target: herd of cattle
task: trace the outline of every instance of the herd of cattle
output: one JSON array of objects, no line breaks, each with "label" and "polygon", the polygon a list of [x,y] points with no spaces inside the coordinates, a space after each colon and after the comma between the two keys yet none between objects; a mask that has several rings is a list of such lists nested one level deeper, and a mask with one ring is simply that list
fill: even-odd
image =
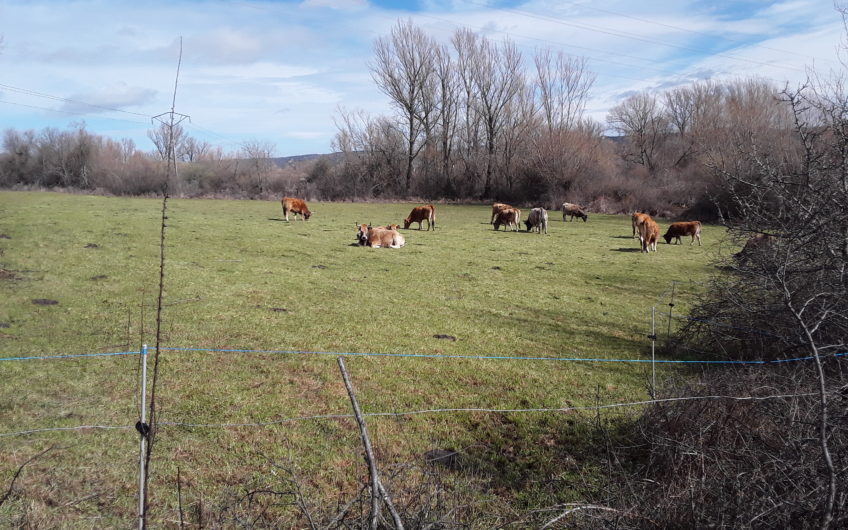
[{"label": "herd of cattle", "polygon": [[[369,224],[356,224],[356,239],[359,245],[375,248],[402,248],[405,243],[405,237],[398,231],[399,225],[395,224],[373,227]],[[656,251],[660,232],[658,224],[646,213],[635,212],[632,216],[632,235],[639,238],[642,252]],[[520,230],[521,210],[504,203],[494,203],[492,209],[491,223],[497,231],[502,225],[505,229]],[[690,246],[697,240],[700,247],[701,222],[697,221],[673,222],[663,237],[669,245],[673,239],[680,245],[682,236],[691,236]],[[414,207],[409,216],[403,220],[404,229],[408,229],[412,223],[418,223],[418,229],[422,230],[422,222],[427,221],[427,231],[436,229],[435,207],[432,204]],[[532,208],[524,223],[528,232],[548,233],[548,212],[542,208]],[[293,213],[295,220],[299,214],[303,220],[308,220],[312,214],[303,199],[284,197],[281,202],[286,221],[289,221],[289,213]],[[583,207],[576,204],[565,202],[561,207],[563,222],[580,218],[585,222],[589,219]]]}]

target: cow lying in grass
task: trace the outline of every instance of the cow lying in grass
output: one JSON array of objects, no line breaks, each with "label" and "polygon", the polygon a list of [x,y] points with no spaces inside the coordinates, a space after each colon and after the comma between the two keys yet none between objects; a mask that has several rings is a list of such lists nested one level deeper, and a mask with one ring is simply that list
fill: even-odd
[{"label": "cow lying in grass", "polygon": [[659,238],[659,227],[655,221],[649,216],[646,213],[639,226],[639,233],[642,253],[643,252],[657,251],[657,242]]},{"label": "cow lying in grass", "polygon": [[435,232],[435,207],[432,205],[422,206],[414,207],[409,216],[404,219],[404,229],[408,229],[412,223],[417,222],[419,226],[418,229],[421,230],[423,221],[426,220],[428,223],[428,231],[432,228]]},{"label": "cow lying in grass", "polygon": [[386,226],[374,227],[364,224],[356,224],[357,230],[356,239],[361,246],[368,246],[374,248],[402,248],[405,244],[405,237],[397,231],[398,225],[394,224]]},{"label": "cow lying in grass", "polygon": [[585,223],[588,218],[588,216],[580,205],[572,203],[564,202],[561,207],[563,218],[563,222],[565,222],[567,217],[570,216],[570,220],[574,220],[575,216],[576,217],[582,218]]},{"label": "cow lying in grass", "polygon": [[690,245],[692,245],[696,239],[701,247],[701,240],[700,236],[701,230],[701,223],[698,221],[693,221],[689,222],[675,222],[670,225],[665,235],[663,236],[667,243],[670,244],[672,239],[676,239],[676,244],[682,244],[681,240],[681,236],[691,236],[692,238]]},{"label": "cow lying in grass", "polygon": [[778,238],[776,236],[764,233],[760,233],[753,236],[747,240],[743,248],[738,253],[734,254],[734,258],[740,262],[748,262],[776,243]]},{"label": "cow lying in grass", "polygon": [[542,208],[533,208],[530,212],[527,220],[524,222],[529,232],[535,229],[536,233],[541,233],[543,229],[545,234],[548,234],[548,213]]},{"label": "cow lying in grass", "polygon": [[506,229],[511,227],[513,231],[518,231],[521,214],[519,209],[509,208],[498,212],[494,220],[494,230],[498,230],[502,224]]}]

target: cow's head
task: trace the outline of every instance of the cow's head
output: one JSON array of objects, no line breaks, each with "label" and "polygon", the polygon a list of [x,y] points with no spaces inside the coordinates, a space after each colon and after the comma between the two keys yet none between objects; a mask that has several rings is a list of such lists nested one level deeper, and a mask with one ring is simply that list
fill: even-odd
[{"label": "cow's head", "polygon": [[369,226],[365,224],[356,224],[357,230],[356,238],[360,245],[366,245],[367,243]]},{"label": "cow's head", "polygon": [[412,222],[411,217],[410,217],[403,219],[404,229],[408,229]]},{"label": "cow's head", "polygon": [[671,239],[672,241],[673,237],[670,233],[671,232],[668,232],[663,236],[666,241],[667,244],[671,244]]},{"label": "cow's head", "polygon": [[529,220],[525,220],[524,222],[526,226],[527,231],[530,232],[534,226],[532,222],[528,219]]},{"label": "cow's head", "polygon": [[397,231],[399,227],[399,225],[397,224],[390,224],[386,226],[387,229]]},{"label": "cow's head", "polygon": [[303,214],[304,219],[308,221],[311,216],[313,212],[312,212],[307,209],[307,210],[304,211]]},{"label": "cow's head", "polygon": [[588,215],[584,212],[581,211],[578,215],[580,217],[581,217],[584,222],[586,222],[588,218]]}]

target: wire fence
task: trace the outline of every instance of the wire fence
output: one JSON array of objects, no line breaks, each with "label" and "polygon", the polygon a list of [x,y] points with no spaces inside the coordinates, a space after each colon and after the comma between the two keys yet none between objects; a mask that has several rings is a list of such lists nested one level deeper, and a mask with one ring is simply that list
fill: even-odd
[{"label": "wire fence", "polygon": [[[577,406],[546,408],[520,408],[514,409],[492,408],[444,408],[389,412],[367,412],[360,415],[367,418],[398,417],[418,415],[456,413],[488,413],[501,414],[524,413],[549,413],[554,412],[565,413],[583,411],[595,411],[685,401],[708,400],[757,401],[814,396],[818,393],[799,393],[795,394],[782,394],[763,396],[729,396],[725,395],[689,396],[604,404],[591,406]],[[156,423],[158,427],[209,428],[268,427],[295,422],[334,419],[355,419],[355,414],[339,413],[318,415],[292,417],[263,422],[223,423],[199,423],[164,421]],[[129,425],[82,425],[80,426],[44,428],[0,433],[0,438],[52,432],[69,431],[85,432],[107,430],[130,430],[135,428]]]},{"label": "wire fence", "polygon": [[[725,364],[758,365],[787,363],[814,360],[814,355],[783,359],[753,360],[680,359],[635,359],[592,357],[557,357],[535,356],[477,355],[432,354],[418,353],[343,352],[300,350],[271,350],[233,349],[191,347],[161,347],[159,351],[261,354],[280,355],[313,355],[318,356],[412,358],[489,360],[570,362],[606,363],[677,364]],[[141,351],[126,351],[124,352],[110,352],[67,354],[55,354],[31,356],[12,356],[0,357],[0,362],[9,361],[51,360],[97,357],[141,355]],[[845,357],[848,352],[828,354],[823,357]],[[710,355],[707,351],[699,353]]]},{"label": "wire fence", "polygon": [[[811,355],[780,359],[744,360],[720,359],[718,354],[698,350],[682,345],[679,349],[699,358],[619,358],[600,356],[527,356],[484,354],[471,355],[419,353],[343,352],[308,350],[190,347],[169,346],[159,348],[159,352],[174,355],[193,352],[204,352],[216,354],[249,355],[360,357],[372,357],[390,359],[432,359],[517,362],[596,363],[621,363],[639,365],[730,365],[759,366],[806,362],[817,359]],[[786,393],[766,395],[718,395],[657,398],[654,393],[657,384],[654,379],[650,388],[650,399],[609,403],[581,406],[513,408],[462,407],[417,409],[413,410],[363,412],[360,417],[373,419],[433,415],[462,414],[562,414],[642,407],[667,403],[703,400],[759,401],[811,397],[816,393]],[[731,323],[674,313],[675,301],[697,285],[692,282],[672,282],[671,286],[657,298],[651,312],[652,316],[651,333],[648,338],[656,342],[656,316],[667,319],[667,333],[670,338],[672,323],[689,322],[746,333],[785,339],[771,332],[741,326]],[[181,420],[157,421],[156,428],[168,430],[268,428],[294,423],[333,420],[354,420],[355,414],[339,412],[326,414],[294,416],[260,421],[204,423]],[[85,425],[28,427],[0,433],[0,439],[46,435],[60,432],[84,435],[88,434],[139,429],[132,414],[126,424],[111,424],[96,420]],[[150,356],[145,346],[139,351],[94,352],[88,353],[60,353],[33,355],[0,355],[0,363],[70,360],[92,360],[96,358],[139,356],[139,366]],[[835,359],[848,356],[848,352],[840,352],[818,357]],[[658,304],[667,304],[667,314],[656,314]]]}]

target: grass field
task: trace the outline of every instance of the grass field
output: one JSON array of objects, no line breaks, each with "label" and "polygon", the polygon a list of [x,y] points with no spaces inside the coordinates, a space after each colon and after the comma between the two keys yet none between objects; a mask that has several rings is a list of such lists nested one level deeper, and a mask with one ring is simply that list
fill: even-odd
[{"label": "grass field", "polygon": [[[405,230],[406,246],[400,250],[359,248],[354,242],[355,222],[400,223],[411,204],[309,203],[315,214],[309,222],[283,222],[280,204],[272,201],[168,200],[162,345],[166,347],[479,356],[646,358],[651,307],[673,280],[698,282],[708,279],[723,231],[717,227],[704,227],[703,247],[660,243],[658,253],[640,254],[627,217],[590,214],[589,222],[562,222],[559,212],[551,212],[550,235],[492,231],[489,206],[437,205],[437,231]],[[136,351],[144,341],[153,346],[159,271],[160,200],[3,191],[0,202],[0,357]],[[92,425],[123,427],[0,436],[0,489],[5,491],[19,465],[45,448],[54,448],[25,468],[0,513],[0,525],[24,521],[33,526],[126,527],[134,523],[137,468],[138,355],[0,362],[0,434],[32,429]],[[593,487],[590,453],[584,419],[596,413],[512,413],[458,412],[370,418],[369,427],[380,465],[389,467],[418,459],[431,448],[462,449],[474,471],[462,477],[487,512],[506,518],[523,510],[578,498]],[[161,427],[151,470],[151,519],[164,527],[177,520],[176,472],[180,468],[183,506],[214,512],[250,488],[265,485],[284,467],[314,499],[344,499],[365,477],[358,432],[350,419],[321,419],[257,427]],[[345,361],[365,413],[450,408],[550,408],[630,401],[646,397],[646,364],[358,356]],[[334,355],[162,350],[156,403],[162,422],[201,424],[261,423],[302,416],[349,413],[350,408]],[[691,299],[683,289],[674,310],[683,313]]]}]

